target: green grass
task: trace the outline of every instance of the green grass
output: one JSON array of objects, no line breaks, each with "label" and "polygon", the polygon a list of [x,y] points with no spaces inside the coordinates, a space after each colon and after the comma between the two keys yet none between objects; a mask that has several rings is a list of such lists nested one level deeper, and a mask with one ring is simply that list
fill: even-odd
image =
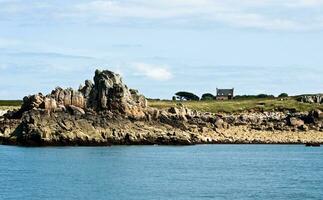
[{"label": "green grass", "polygon": [[22,102],[21,100],[0,100],[0,106],[12,106],[16,107],[17,106],[21,106]]},{"label": "green grass", "polygon": [[292,98],[287,99],[282,101],[279,99],[258,99],[240,100],[218,101],[213,100],[211,101],[171,101],[161,100],[163,101],[149,100],[148,102],[149,106],[161,109],[166,109],[170,107],[175,106],[179,103],[181,103],[187,107],[196,110],[204,112],[219,113],[236,113],[251,110],[258,110],[271,111],[277,109],[294,109],[297,111],[309,111],[316,108],[323,109],[323,105],[303,103],[299,102]]},{"label": "green grass", "polygon": [[[237,113],[250,110],[258,110],[271,111],[277,109],[294,109],[297,111],[309,111],[315,109],[323,109],[323,105],[303,103],[299,102],[292,98],[287,99],[282,101],[279,99],[248,99],[240,100],[218,101],[213,100],[207,101],[181,101],[159,100],[148,100],[149,106],[161,109],[167,109],[180,103],[184,104],[186,107],[203,112],[220,113]],[[0,100],[0,109],[9,109],[18,108],[23,102],[19,100]]]},{"label": "green grass", "polygon": [[10,110],[19,109],[22,103],[22,101],[18,100],[0,100],[0,110]]}]

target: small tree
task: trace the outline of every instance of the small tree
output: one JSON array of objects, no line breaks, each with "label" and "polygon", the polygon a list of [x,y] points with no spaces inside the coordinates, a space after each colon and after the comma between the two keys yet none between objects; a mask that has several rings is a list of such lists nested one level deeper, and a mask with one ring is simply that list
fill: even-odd
[{"label": "small tree", "polygon": [[173,96],[172,99],[172,101],[176,101],[176,96]]},{"label": "small tree", "polygon": [[198,96],[194,94],[189,92],[181,91],[182,92],[178,92],[175,94],[177,99],[184,100],[189,100],[187,101],[194,100],[199,101],[199,97]]},{"label": "small tree", "polygon": [[257,94],[257,98],[275,98],[274,95],[263,94],[259,94],[258,96]]},{"label": "small tree", "polygon": [[288,94],[286,93],[282,93],[277,97],[281,98],[285,98],[288,97]]},{"label": "small tree", "polygon": [[214,100],[215,98],[216,97],[212,94],[210,93],[206,93],[202,95],[201,100]]}]

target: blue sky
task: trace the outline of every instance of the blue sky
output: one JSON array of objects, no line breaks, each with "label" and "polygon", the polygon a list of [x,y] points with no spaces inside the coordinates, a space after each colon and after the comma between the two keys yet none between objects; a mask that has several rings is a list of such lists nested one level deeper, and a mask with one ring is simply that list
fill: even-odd
[{"label": "blue sky", "polygon": [[213,92],[218,88],[235,88],[237,94],[249,94],[270,93],[276,95],[284,91],[290,94],[323,93],[323,0],[153,0],[81,0],[57,1],[39,0],[0,0],[0,99],[19,99],[28,94],[40,92],[48,93],[57,86],[77,88],[86,79],[92,79],[95,68],[112,70],[122,74],[129,87],[138,89],[149,98],[170,98],[178,90],[188,90],[200,95],[206,92]]}]

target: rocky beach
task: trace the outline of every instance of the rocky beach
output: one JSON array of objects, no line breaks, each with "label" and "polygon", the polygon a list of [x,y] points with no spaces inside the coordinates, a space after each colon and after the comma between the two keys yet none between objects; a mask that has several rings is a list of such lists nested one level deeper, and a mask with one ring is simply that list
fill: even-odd
[{"label": "rocky beach", "polygon": [[93,82],[87,79],[84,85],[77,90],[71,88],[65,89],[57,87],[49,95],[37,94],[24,97],[21,108],[13,111],[0,111],[0,143],[11,145],[42,146],[67,146],[72,145],[93,146],[98,145],[102,146],[111,145],[146,145],[150,144],[173,145],[214,144],[222,143],[231,144],[290,144],[323,143],[323,110],[316,109],[309,112],[299,112],[287,109],[274,111],[251,111],[240,113],[225,114],[221,113],[205,113],[189,109],[180,103],[176,106],[168,109],[159,109],[150,107],[145,97],[136,90],[130,89],[124,84],[120,75],[107,70],[103,71],[96,70]]}]

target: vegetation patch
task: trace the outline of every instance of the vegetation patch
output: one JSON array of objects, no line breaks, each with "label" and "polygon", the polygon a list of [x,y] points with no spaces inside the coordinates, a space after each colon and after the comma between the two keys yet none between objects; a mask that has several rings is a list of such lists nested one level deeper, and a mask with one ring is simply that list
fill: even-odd
[{"label": "vegetation patch", "polygon": [[[298,101],[291,97],[289,97],[282,100],[281,98],[272,98],[242,99],[238,99],[223,101],[210,100],[196,101],[181,101],[161,100],[157,100],[149,99],[148,102],[149,106],[161,109],[167,109],[174,106],[178,105],[180,103],[191,109],[197,110],[202,112],[223,113],[236,113],[248,111],[254,111],[258,110],[262,111],[285,110],[294,110],[299,112],[303,112],[308,111],[315,109],[323,109],[323,104],[317,104],[303,103]],[[0,109],[5,110],[11,110],[20,107],[23,101],[17,100],[0,100]]]},{"label": "vegetation patch", "polygon": [[180,103],[191,109],[197,110],[202,112],[221,113],[236,113],[248,111],[277,111],[292,110],[296,111],[301,112],[309,111],[315,109],[323,109],[323,104],[312,104],[299,102],[293,98],[290,97],[285,99],[279,99],[275,98],[275,99],[270,98],[262,99],[264,98],[258,99],[239,99],[223,101],[217,101],[213,100],[205,101],[180,101],[158,100],[149,100],[148,102],[149,106],[161,109],[167,109]]},{"label": "vegetation patch", "polygon": [[15,107],[20,106],[21,106],[22,102],[21,100],[0,100],[0,106],[17,106]]}]

